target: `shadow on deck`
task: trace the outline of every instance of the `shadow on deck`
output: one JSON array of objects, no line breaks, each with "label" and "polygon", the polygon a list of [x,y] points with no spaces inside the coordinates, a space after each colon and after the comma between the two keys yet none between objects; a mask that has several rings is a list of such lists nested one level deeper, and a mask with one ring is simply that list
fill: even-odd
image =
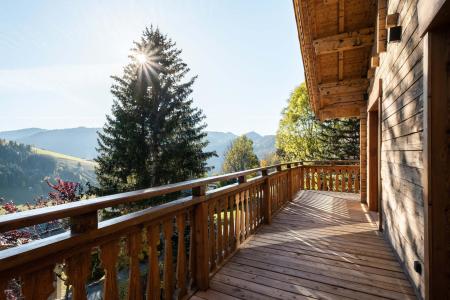
[{"label": "shadow on deck", "polygon": [[272,224],[264,226],[244,243],[241,248],[211,279],[209,290],[197,292],[191,299],[347,299],[415,299],[415,294],[388,244],[379,232],[373,218],[360,203],[358,194],[317,191],[301,191],[293,202],[288,203],[273,219]]}]

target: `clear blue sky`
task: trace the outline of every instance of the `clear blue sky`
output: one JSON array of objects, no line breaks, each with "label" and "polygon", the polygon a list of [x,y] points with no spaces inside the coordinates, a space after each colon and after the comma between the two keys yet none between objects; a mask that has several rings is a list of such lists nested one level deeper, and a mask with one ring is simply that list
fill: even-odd
[{"label": "clear blue sky", "polygon": [[276,131],[281,111],[294,87],[304,80],[303,71],[292,4],[291,0],[191,0],[93,1],[89,0],[65,1],[2,1],[0,12],[0,131],[31,127],[51,128],[85,127],[101,127],[110,111],[113,98],[109,91],[111,83],[110,74],[120,74],[122,66],[127,63],[132,41],[138,39],[145,26],[155,25],[175,41],[183,51],[182,57],[199,77],[194,87],[195,105],[201,108],[207,117],[208,130],[229,131],[239,134],[254,130],[263,134],[272,134]]}]

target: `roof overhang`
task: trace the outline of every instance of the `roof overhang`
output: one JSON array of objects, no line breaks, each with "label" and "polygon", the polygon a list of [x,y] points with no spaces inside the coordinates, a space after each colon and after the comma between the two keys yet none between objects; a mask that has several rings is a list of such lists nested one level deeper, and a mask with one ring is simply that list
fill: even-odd
[{"label": "roof overhang", "polygon": [[367,91],[369,84],[368,73],[375,36],[376,13],[377,9],[375,0],[293,0],[306,80],[311,106],[317,118],[321,120],[346,117],[360,117],[360,108],[365,106],[367,101]]}]

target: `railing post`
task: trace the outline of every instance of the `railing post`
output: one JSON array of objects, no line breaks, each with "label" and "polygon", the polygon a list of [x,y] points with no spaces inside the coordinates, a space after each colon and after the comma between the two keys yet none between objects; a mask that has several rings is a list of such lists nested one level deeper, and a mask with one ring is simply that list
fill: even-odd
[{"label": "railing post", "polygon": [[288,188],[288,193],[289,201],[293,201],[293,171],[289,162],[286,166],[287,166],[288,172],[288,182],[287,180]]},{"label": "railing post", "polygon": [[269,170],[266,169],[262,170],[262,176],[265,178],[264,183],[263,197],[264,195],[263,204],[263,210],[265,222],[267,224],[271,224],[272,218],[271,209],[272,205],[271,205],[270,184],[270,179],[268,175],[268,171]]},{"label": "railing post", "polygon": [[70,225],[71,233],[76,234],[84,233],[98,228],[98,216],[97,211],[93,211],[95,212],[91,212],[81,215],[70,217]]},{"label": "railing post", "polygon": [[300,177],[299,182],[300,180],[299,184],[300,186],[299,190],[303,190],[304,188],[304,171],[303,162],[299,162],[299,175]]},{"label": "railing post", "polygon": [[192,194],[194,201],[199,199],[202,201],[194,207],[194,246],[193,253],[195,258],[193,274],[195,285],[201,290],[207,290],[209,287],[209,254],[208,231],[208,204],[205,200],[206,190],[206,186],[200,186],[192,188]]},{"label": "railing post", "polygon": [[[247,227],[246,226],[246,222],[248,210],[246,199],[245,192],[239,192],[239,195],[237,199],[236,206],[236,218],[238,219],[235,224],[238,229],[236,232],[236,249],[240,247],[241,244],[245,239]],[[247,182],[246,176],[239,176],[238,179],[238,184],[242,184],[246,182]]]}]

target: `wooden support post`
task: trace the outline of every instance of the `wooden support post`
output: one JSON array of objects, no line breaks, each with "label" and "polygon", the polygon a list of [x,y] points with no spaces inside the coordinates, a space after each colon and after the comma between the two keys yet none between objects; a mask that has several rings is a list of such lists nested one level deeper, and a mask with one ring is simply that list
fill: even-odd
[{"label": "wooden support post", "polygon": [[70,223],[71,233],[75,234],[84,233],[98,228],[98,218],[97,211],[93,211],[95,212],[92,212],[81,215],[74,216],[70,218]]},{"label": "wooden support post", "polygon": [[378,0],[377,11],[378,9],[376,29],[377,27],[376,34],[376,52],[378,53],[385,52],[387,49],[387,33],[386,26],[387,4],[387,0]]},{"label": "wooden support post", "polygon": [[298,190],[303,190],[304,188],[304,171],[303,162],[300,162],[299,166],[300,170],[299,172],[300,176],[300,189]]},{"label": "wooden support post", "polygon": [[367,203],[367,114],[366,107],[362,107],[360,113],[360,187],[361,203]]},{"label": "wooden support post", "polygon": [[288,193],[288,197],[289,197],[288,201],[292,201],[293,199],[293,171],[291,167],[291,164],[287,164],[288,174],[288,182],[287,180],[288,187],[287,189]]},{"label": "wooden support post", "polygon": [[[208,204],[205,200],[195,206],[194,211],[194,228],[195,232],[194,237],[195,238],[194,247],[195,262],[194,282],[197,287],[201,290],[207,290],[209,287],[209,254],[208,231]],[[206,186],[200,186],[192,189],[192,194],[194,199],[204,200],[206,193]]]},{"label": "wooden support post", "polygon": [[378,162],[378,109],[373,111],[368,112],[367,128],[368,126],[367,135],[368,148],[367,151],[368,155],[367,160],[368,171],[367,186],[368,186],[367,191],[368,207],[370,211],[378,211],[378,173],[379,175]]},{"label": "wooden support post", "polygon": [[272,220],[271,211],[271,206],[270,183],[270,179],[268,175],[268,171],[269,170],[266,169],[262,170],[262,176],[266,179],[264,180],[263,199],[263,210],[265,222],[267,224],[271,224],[271,218]]},{"label": "wooden support post", "polygon": [[388,14],[386,17],[386,28],[389,28],[394,27],[398,25],[399,13],[396,13],[392,14]]}]

